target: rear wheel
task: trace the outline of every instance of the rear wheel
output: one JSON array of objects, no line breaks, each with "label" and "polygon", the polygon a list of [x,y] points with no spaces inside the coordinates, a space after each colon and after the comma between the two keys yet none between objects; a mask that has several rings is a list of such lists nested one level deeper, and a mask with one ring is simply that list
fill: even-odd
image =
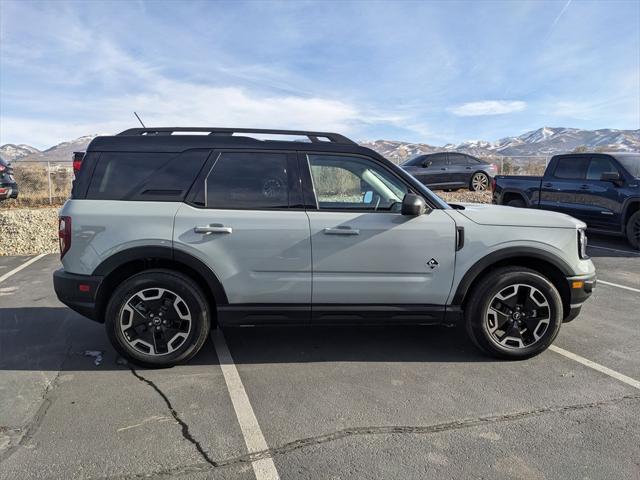
[{"label": "rear wheel", "polygon": [[626,226],[626,233],[627,239],[629,243],[632,247],[636,249],[640,249],[640,211],[633,213],[629,219]]},{"label": "rear wheel", "polygon": [[210,327],[209,310],[205,296],[197,285],[188,277],[170,270],[148,270],[127,279],[116,289],[107,306],[105,320],[108,335],[115,349],[124,357],[136,364],[148,367],[166,367],[188,361],[201,349],[206,340]]},{"label": "rear wheel", "polygon": [[490,272],[475,287],[465,308],[465,321],[467,333],[476,345],[491,356],[507,359],[525,359],[536,355],[547,349],[556,337],[562,323],[562,301],[556,288],[547,278],[532,270],[521,267],[506,267]]},{"label": "rear wheel", "polygon": [[481,172],[476,172],[472,177],[470,185],[470,190],[475,191],[486,191],[489,186],[489,177],[485,173]]}]

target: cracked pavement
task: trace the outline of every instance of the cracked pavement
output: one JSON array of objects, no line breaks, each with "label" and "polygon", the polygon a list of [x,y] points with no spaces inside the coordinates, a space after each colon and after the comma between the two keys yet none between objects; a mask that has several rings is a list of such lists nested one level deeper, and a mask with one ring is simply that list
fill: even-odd
[{"label": "cracked pavement", "polygon": [[[368,328],[245,328],[225,331],[226,340],[269,449],[248,453],[218,361],[210,341],[192,363],[167,370],[145,370],[123,365],[109,345],[102,326],[86,320],[59,304],[52,290],[51,273],[59,264],[56,256],[46,256],[1,284],[8,294],[0,296],[0,479],[80,478],[97,479],[154,478],[207,479],[256,479],[251,461],[272,457],[281,479],[362,478],[640,478],[640,391],[553,352],[522,362],[500,362],[480,356],[456,329],[428,327]],[[640,299],[634,292],[600,286],[578,320],[564,326],[556,345],[638,379],[640,370],[640,330],[637,321]],[[640,288],[640,257],[592,250],[601,279]],[[0,257],[0,274],[20,264],[25,258]],[[87,350],[104,351],[101,365],[83,354]]]}]

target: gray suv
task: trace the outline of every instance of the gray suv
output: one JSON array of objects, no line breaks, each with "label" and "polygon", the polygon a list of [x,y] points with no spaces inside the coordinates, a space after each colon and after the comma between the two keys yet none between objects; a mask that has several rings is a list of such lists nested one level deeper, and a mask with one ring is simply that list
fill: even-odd
[{"label": "gray suv", "polygon": [[200,128],[140,128],[93,140],[84,156],[69,199],[60,212],[60,245],[63,268],[54,273],[54,286],[59,299],[77,312],[104,325],[116,350],[132,362],[148,366],[166,366],[189,360],[202,347],[211,328],[243,325],[306,324],[462,324],[475,344],[490,355],[511,359],[528,358],[548,348],[563,323],[574,319],[595,285],[595,268],[586,255],[585,223],[553,212],[489,205],[447,205],[408,173],[374,152],[334,133],[295,131]]}]

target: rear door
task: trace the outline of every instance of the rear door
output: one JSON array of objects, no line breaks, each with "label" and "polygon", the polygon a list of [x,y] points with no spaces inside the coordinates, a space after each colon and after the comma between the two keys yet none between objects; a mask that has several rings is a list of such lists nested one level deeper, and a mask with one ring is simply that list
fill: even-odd
[{"label": "rear door", "polygon": [[401,201],[410,188],[392,172],[370,158],[351,155],[335,155],[310,153],[301,155],[301,168],[311,172],[313,186],[310,190],[315,206],[307,211],[311,228],[313,271],[313,310],[328,305],[444,305],[451,289],[455,256],[455,223],[443,210],[435,209],[427,214],[416,217],[400,215]]},{"label": "rear door", "polygon": [[295,153],[248,150],[244,151],[214,151],[193,188],[187,204],[183,204],[175,217],[174,248],[192,254],[208,265],[222,283],[230,305],[243,306],[250,304],[297,304],[308,308],[311,298],[311,249],[308,218],[301,204],[301,191]]},{"label": "rear door", "polygon": [[565,213],[586,222],[589,217],[591,207],[585,204],[586,182],[586,174],[590,158],[588,155],[559,156],[555,163],[553,172],[549,172],[542,180],[540,191],[540,208]]},{"label": "rear door", "polygon": [[471,164],[471,159],[466,155],[458,153],[448,153],[447,181],[448,181],[452,188],[465,187],[470,186],[471,177],[474,172],[473,167]]},{"label": "rear door", "polygon": [[621,187],[610,181],[602,181],[601,177],[603,173],[615,172],[619,174],[621,179],[625,177],[615,162],[608,155],[592,155],[590,159],[586,175],[585,187],[581,187],[583,191],[582,197],[585,204],[588,208],[586,221],[591,228],[618,229],[621,222],[621,209],[624,199],[624,194]]}]

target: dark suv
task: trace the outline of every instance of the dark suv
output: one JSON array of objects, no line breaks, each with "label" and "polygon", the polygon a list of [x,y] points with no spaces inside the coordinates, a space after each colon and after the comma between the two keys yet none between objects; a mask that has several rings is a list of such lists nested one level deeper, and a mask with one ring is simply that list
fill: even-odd
[{"label": "dark suv", "polygon": [[18,188],[14,178],[13,177],[13,170],[10,164],[1,159],[0,160],[0,201],[5,200],[11,198],[17,198],[18,192]]},{"label": "dark suv", "polygon": [[486,162],[478,158],[466,154],[445,152],[418,156],[402,164],[401,167],[431,189],[440,189],[449,191],[467,188],[472,191],[484,191],[488,189],[492,179],[497,173],[497,166]]}]

